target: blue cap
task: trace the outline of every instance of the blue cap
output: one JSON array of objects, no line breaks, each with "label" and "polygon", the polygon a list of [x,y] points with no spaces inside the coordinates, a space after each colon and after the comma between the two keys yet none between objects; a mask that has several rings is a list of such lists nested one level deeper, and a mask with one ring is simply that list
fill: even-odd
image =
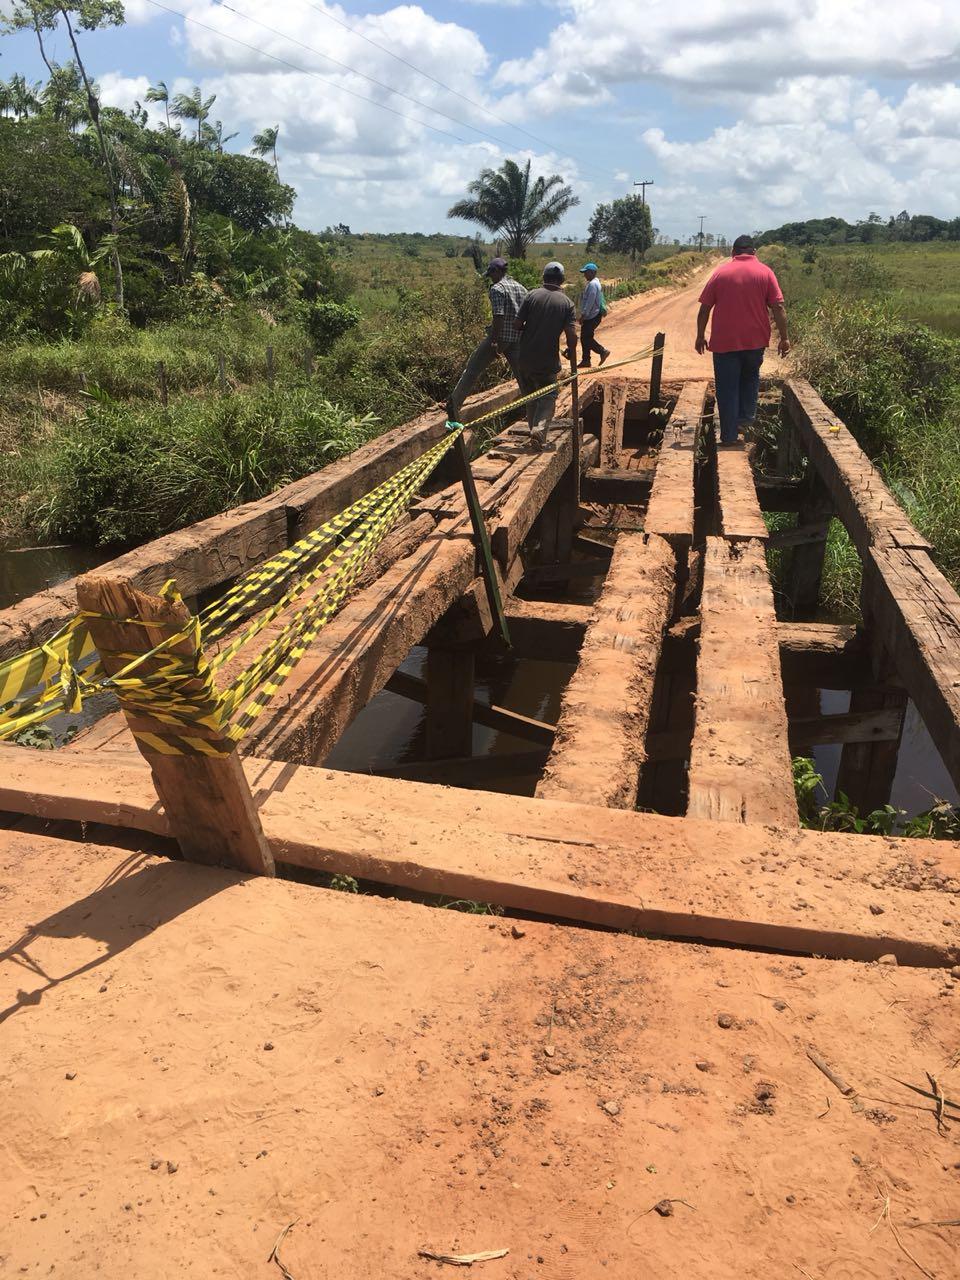
[{"label": "blue cap", "polygon": [[587,271],[591,271],[597,272],[598,268],[596,264],[592,262],[589,262],[579,270],[582,273]]}]

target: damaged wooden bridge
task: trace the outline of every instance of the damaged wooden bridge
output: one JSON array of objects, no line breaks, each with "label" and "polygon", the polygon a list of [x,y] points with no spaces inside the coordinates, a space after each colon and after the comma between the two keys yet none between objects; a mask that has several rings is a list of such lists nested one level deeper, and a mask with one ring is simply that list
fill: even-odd
[{"label": "damaged wooden bridge", "polygon": [[[597,376],[580,384],[581,448],[575,449],[568,391],[543,453],[530,450],[524,429],[508,425],[491,441],[474,440],[473,474],[485,516],[515,656],[573,664],[556,724],[484,702],[474,688],[477,656],[499,645],[465,512],[462,487],[442,468],[386,536],[345,602],[314,640],[234,755],[165,760],[137,749],[138,723],[106,695],[69,745],[52,752],[0,747],[0,811],[70,824],[93,823],[177,839],[184,856],[271,875],[277,862],[612,928],[865,960],[893,953],[901,963],[934,966],[956,961],[960,856],[952,843],[801,831],[793,781],[793,756],[827,742],[842,746],[838,785],[864,813],[889,801],[908,702],[919,712],[954,782],[960,787],[960,600],[936,566],[932,548],[911,524],[853,437],[803,380],[766,389],[775,431],[755,446],[717,449],[711,388],[705,380],[659,386],[637,378]],[[446,431],[442,415],[432,412],[377,439],[338,463],[264,498],[128,553],[86,578],[45,591],[0,614],[0,660],[49,639],[81,605],[110,598],[160,629],[172,623],[156,594],[170,577],[195,610],[422,455]],[[361,711],[385,690],[424,705],[424,759],[378,775],[330,769],[325,760]],[[827,535],[832,519],[844,525],[863,563],[862,627],[828,625],[816,620]],[[512,765],[527,783],[525,796],[483,790],[490,760],[472,753],[476,723],[517,739]],[[849,711],[822,715],[818,690],[850,690]],[[468,420],[510,401],[510,388],[475,397]],[[784,562],[779,609],[768,568],[769,549]],[[427,651],[422,675],[400,669],[415,645]],[[282,612],[257,637],[261,652],[284,630]],[[792,513],[795,520],[771,534],[768,512]]]}]

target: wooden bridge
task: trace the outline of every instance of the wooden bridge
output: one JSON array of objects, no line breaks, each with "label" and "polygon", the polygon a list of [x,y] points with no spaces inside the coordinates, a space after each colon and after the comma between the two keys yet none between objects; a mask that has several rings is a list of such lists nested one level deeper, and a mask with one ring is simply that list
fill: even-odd
[{"label": "wooden bridge", "polygon": [[[838,786],[865,812],[888,801],[908,699],[913,701],[955,782],[960,786],[960,601],[871,463],[806,382],[785,383],[778,437],[764,449],[717,450],[710,387],[704,380],[658,386],[633,378],[596,376],[581,387],[581,476],[574,476],[569,392],[543,454],[528,449],[524,430],[509,425],[473,463],[516,655],[576,662],[556,725],[479,701],[473,684],[476,654],[497,642],[458,483],[441,474],[390,533],[347,602],[324,629],[242,745],[242,759],[144,760],[123,712],[110,706],[59,753],[3,747],[0,810],[72,823],[100,823],[177,838],[187,857],[269,873],[280,862],[595,924],[861,959],[889,953],[922,966],[953,961],[959,942],[938,895],[910,891],[915,879],[960,890],[960,858],[952,845],[800,831],[791,756],[821,743],[843,744]],[[47,590],[0,615],[0,659],[48,638],[105,580],[141,606],[171,576],[194,606],[210,600],[241,575],[341,510],[443,437],[443,418],[434,412],[391,431],[338,463],[264,498],[128,553],[83,580]],[[426,706],[426,760],[387,778],[333,771],[322,763],[359,712],[384,688]],[[833,517],[843,522],[863,565],[863,627],[815,623],[827,528]],[[501,729],[525,746],[510,762],[537,782],[530,798],[481,790],[489,763],[470,754],[474,723]],[[791,621],[778,620],[765,552],[771,546],[784,550]],[[823,716],[811,689],[852,690],[849,712]],[[882,916],[866,910],[861,887],[881,875],[890,877]],[[603,575],[594,604],[564,602],[568,583]],[[413,645],[428,651],[424,679],[398,670]],[[509,388],[476,397],[467,419],[509,401]],[[798,513],[795,527],[770,535],[763,516],[766,511]],[[756,868],[769,865],[789,891],[775,893]],[[283,614],[262,631],[261,648],[283,629]]]}]

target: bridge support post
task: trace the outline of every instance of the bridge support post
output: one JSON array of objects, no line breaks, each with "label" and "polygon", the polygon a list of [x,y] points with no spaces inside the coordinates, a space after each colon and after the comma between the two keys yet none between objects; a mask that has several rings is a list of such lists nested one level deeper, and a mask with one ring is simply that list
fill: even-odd
[{"label": "bridge support post", "polygon": [[659,331],[655,336],[653,345],[654,351],[651,366],[649,401],[649,408],[659,407],[661,402],[661,386],[663,359],[665,340],[665,334]]},{"label": "bridge support post", "polygon": [[[850,712],[889,710],[897,714],[899,727],[895,738],[872,742],[848,742],[843,745],[835,790],[842,791],[863,816],[890,803],[897,766],[908,697],[904,688],[887,687],[854,689],[851,693]],[[893,674],[891,664],[884,662],[882,670],[887,677]]]},{"label": "bridge support post", "polygon": [[[199,725],[178,727],[124,703],[123,690],[119,690],[121,706],[139,749],[147,761],[170,828],[186,860],[212,865],[223,865],[266,876],[275,875],[274,863],[240,759],[221,730]],[[150,653],[158,644],[179,634],[191,618],[185,604],[144,594],[124,582],[89,575],[79,580],[76,593],[81,610],[87,611],[90,631],[108,675],[116,674],[137,655]],[[155,673],[170,654],[195,659],[201,683],[204,667],[196,640],[186,635],[145,660],[137,670],[145,676]],[[180,754],[178,741],[187,738],[193,743],[193,754]]]},{"label": "bridge support post", "polygon": [[815,614],[819,601],[827,538],[834,507],[825,484],[810,462],[806,493],[802,502],[798,518],[798,526],[805,527],[813,526],[812,533],[816,535],[809,541],[794,547],[787,577],[786,592],[792,606],[792,616],[796,619],[808,618]]},{"label": "bridge support post", "polygon": [[475,675],[475,661],[472,649],[429,646],[427,660],[426,729],[426,753],[429,760],[472,756],[473,707]]}]

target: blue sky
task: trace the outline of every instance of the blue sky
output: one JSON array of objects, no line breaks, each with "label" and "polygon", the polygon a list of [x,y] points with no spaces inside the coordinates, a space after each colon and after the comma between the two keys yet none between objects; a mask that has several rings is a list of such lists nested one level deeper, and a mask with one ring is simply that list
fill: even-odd
[{"label": "blue sky", "polygon": [[[707,214],[706,229],[729,236],[808,216],[886,214],[904,208],[954,217],[960,208],[960,5],[931,0],[844,0],[700,0],[695,9],[667,0],[428,0],[421,4],[334,4],[319,0],[168,0],[190,23],[143,0],[129,0],[123,29],[82,35],[83,49],[107,102],[128,108],[159,77],[177,91],[198,84],[218,97],[213,116],[239,135],[230,146],[245,150],[255,130],[279,122],[281,175],[298,189],[297,221],[316,228],[344,220],[355,230],[469,230],[444,214],[479,169],[511,155],[545,173],[560,172],[582,198],[559,231],[580,236],[595,204],[631,190],[634,178],[654,178],[650,192],[655,224],[667,235],[687,238]],[[0,39],[0,73],[40,78],[43,70],[32,35]],[[57,59],[70,56],[66,35],[50,39]],[[402,118],[345,90],[393,108]]]}]

